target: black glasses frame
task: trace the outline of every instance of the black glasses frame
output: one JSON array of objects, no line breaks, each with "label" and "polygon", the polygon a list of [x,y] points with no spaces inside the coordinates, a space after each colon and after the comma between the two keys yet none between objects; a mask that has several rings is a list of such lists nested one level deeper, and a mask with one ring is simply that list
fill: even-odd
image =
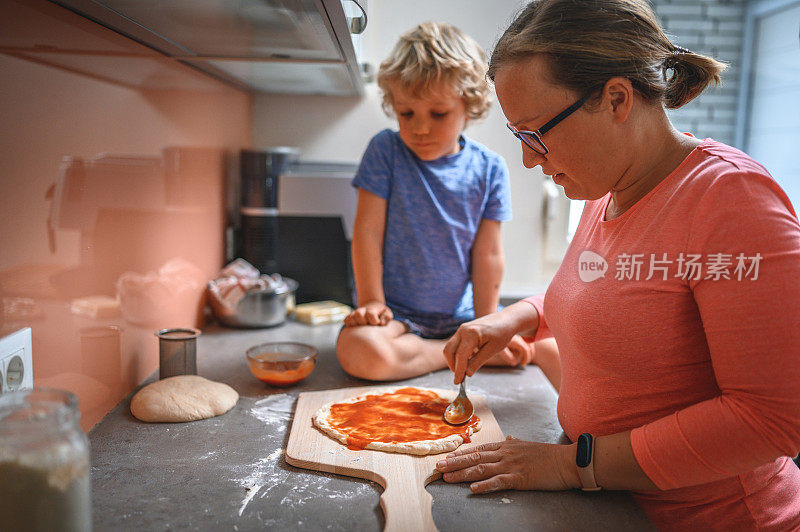
[{"label": "black glasses frame", "polygon": [[520,140],[537,153],[541,155],[546,155],[550,152],[542,140],[542,136],[581,107],[588,99],[591,96],[588,94],[565,109],[537,130],[533,131],[525,130],[519,130],[508,122],[506,127]]}]

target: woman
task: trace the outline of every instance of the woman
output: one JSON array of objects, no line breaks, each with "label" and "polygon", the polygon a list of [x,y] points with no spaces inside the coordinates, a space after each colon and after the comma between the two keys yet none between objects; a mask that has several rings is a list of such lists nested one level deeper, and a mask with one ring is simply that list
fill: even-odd
[{"label": "woman", "polygon": [[511,130],[521,141],[525,167],[540,166],[571,198],[587,200],[577,232],[546,294],[528,299],[461,326],[444,349],[457,384],[518,333],[536,340],[553,335],[562,353],[558,418],[572,445],[558,445],[512,440],[454,452],[437,466],[448,482],[470,482],[474,493],[506,489],[629,489],[650,517],[661,529],[800,529],[800,473],[790,458],[800,451],[800,226],[789,200],[763,167],[741,152],[711,139],[701,140],[674,130],[663,109],[681,107],[719,79],[724,64],[671,44],[645,2],[636,0],[539,0],[528,5],[501,38],[491,58],[489,73]]}]

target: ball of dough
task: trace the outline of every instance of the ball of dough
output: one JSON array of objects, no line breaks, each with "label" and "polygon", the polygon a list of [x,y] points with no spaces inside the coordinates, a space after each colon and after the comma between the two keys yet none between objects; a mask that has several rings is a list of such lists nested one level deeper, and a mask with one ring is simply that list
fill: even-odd
[{"label": "ball of dough", "polygon": [[131,413],[138,419],[148,422],[185,422],[209,418],[225,413],[235,405],[239,396],[235,390],[226,384],[219,383],[194,375],[181,375],[160,380],[148,385],[135,394],[131,402]]}]

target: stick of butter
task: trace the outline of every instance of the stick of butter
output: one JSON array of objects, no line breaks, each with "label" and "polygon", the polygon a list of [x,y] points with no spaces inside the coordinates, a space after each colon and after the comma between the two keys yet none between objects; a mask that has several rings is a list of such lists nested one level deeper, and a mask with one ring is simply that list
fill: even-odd
[{"label": "stick of butter", "polygon": [[305,303],[296,305],[294,312],[294,318],[299,321],[312,325],[340,322],[352,311],[351,307],[335,301],[321,301],[317,302]]}]

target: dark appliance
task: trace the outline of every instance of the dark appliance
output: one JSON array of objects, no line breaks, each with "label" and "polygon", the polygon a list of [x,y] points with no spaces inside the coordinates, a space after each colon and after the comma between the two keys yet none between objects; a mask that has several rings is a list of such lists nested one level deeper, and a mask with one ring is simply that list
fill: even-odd
[{"label": "dark appliance", "polygon": [[295,216],[279,215],[278,220],[277,260],[281,274],[298,281],[299,285],[295,295],[297,303],[327,300],[333,300],[352,306],[353,283],[350,256],[350,246],[345,236],[342,216]]},{"label": "dark appliance", "polygon": [[279,177],[297,156],[296,148],[277,147],[261,151],[242,150],[240,160],[241,168],[240,209],[239,207],[241,235],[239,256],[246,260],[265,274],[271,274],[279,271],[276,258],[278,225],[277,219],[278,211],[277,206]]}]

